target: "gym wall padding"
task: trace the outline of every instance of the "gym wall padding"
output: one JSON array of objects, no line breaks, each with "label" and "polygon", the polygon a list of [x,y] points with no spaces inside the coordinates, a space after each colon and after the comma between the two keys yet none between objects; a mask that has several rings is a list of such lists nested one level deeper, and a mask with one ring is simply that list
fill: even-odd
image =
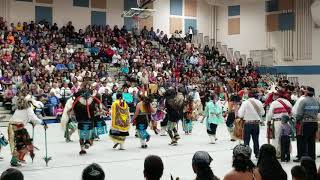
[{"label": "gym wall padding", "polygon": [[53,0],[36,0],[37,3],[49,4],[53,4]]},{"label": "gym wall padding", "polygon": [[268,16],[267,14],[266,21],[267,32],[271,32],[278,31],[279,29],[279,15],[277,14],[269,14]]},{"label": "gym wall padding", "polygon": [[230,35],[233,35],[240,34],[240,18],[231,18],[233,19],[229,19],[228,22],[228,32],[229,30],[228,34]]},{"label": "gym wall padding", "polygon": [[184,16],[195,17],[197,17],[197,0],[185,0]]},{"label": "gym wall padding", "polygon": [[233,6],[228,6],[228,14],[229,18],[231,16],[239,16],[240,14],[240,5],[237,5]]},{"label": "gym wall padding", "polygon": [[175,30],[179,30],[178,31],[182,30],[183,26],[183,19],[181,18],[171,17],[170,20],[170,32],[171,34],[175,32]]},{"label": "gym wall padding", "polygon": [[107,7],[107,0],[91,0],[91,8],[104,9],[108,8]]},{"label": "gym wall padding", "polygon": [[36,23],[40,22],[40,21],[44,20],[48,21],[51,25],[52,23],[52,7],[36,6],[35,7],[35,17]]},{"label": "gym wall padding", "polygon": [[280,0],[279,3],[279,10],[293,10],[294,8],[294,0]]},{"label": "gym wall padding", "polygon": [[89,0],[73,0],[73,6],[84,7],[89,7]]},{"label": "gym wall padding", "polygon": [[106,24],[106,12],[95,11],[91,11],[91,25],[100,25],[105,26]]},{"label": "gym wall padding", "polygon": [[183,14],[183,0],[170,0],[170,15],[175,15],[182,16]]},{"label": "gym wall padding", "polygon": [[190,25],[193,29],[194,34],[197,29],[197,20],[195,19],[185,19],[185,32],[188,33],[189,31],[189,30]]}]

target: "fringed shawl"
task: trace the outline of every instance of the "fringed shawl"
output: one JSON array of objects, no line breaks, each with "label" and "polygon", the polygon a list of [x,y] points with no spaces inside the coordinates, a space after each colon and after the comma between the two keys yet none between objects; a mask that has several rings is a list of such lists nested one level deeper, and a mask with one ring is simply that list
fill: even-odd
[{"label": "fringed shawl", "polygon": [[112,111],[112,127],[110,127],[114,130],[117,130],[122,132],[126,132],[129,131],[130,125],[130,114],[128,106],[125,102],[120,102],[120,100],[116,100],[112,105],[111,109]]}]

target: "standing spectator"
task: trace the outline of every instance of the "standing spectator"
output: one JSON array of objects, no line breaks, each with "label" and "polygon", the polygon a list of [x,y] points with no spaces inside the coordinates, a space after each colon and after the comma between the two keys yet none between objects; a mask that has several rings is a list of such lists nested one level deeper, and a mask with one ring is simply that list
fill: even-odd
[{"label": "standing spectator", "polygon": [[[315,141],[316,133],[318,129],[318,124],[317,117],[319,112],[320,114],[320,105],[318,101],[314,98],[314,94],[315,94],[314,88],[308,86],[307,91],[307,97],[306,97],[301,101],[297,111],[297,122],[302,122],[303,135],[302,136],[302,155],[309,156],[314,159],[316,159],[315,150]],[[299,156],[298,159],[294,160],[295,162],[299,162]]]},{"label": "standing spectator", "polygon": [[244,123],[244,144],[249,146],[250,142],[250,138],[252,137],[254,145],[254,153],[256,158],[258,158],[259,154],[259,139],[260,129],[259,125],[261,120],[261,117],[265,112],[263,105],[260,101],[254,98],[253,97],[253,92],[249,92],[249,99],[244,101],[240,107],[238,114],[241,119],[242,117],[245,122]]},{"label": "standing spectator", "polygon": [[256,168],[254,164],[250,159],[252,151],[249,146],[240,144],[236,146],[233,150],[233,160],[232,165],[234,169],[230,172],[224,177],[224,180],[262,180],[261,176],[259,172]]},{"label": "standing spectator", "polygon": [[194,34],[192,26],[189,26],[188,33],[188,40],[190,44],[192,41],[193,34]]},{"label": "standing spectator", "polygon": [[82,173],[82,180],[105,180],[105,174],[101,166],[95,163],[94,163],[92,164],[91,164],[84,169]]},{"label": "standing spectator", "polygon": [[262,180],[287,180],[287,175],[285,171],[283,169],[281,165],[277,159],[276,155],[276,151],[275,147],[269,144],[264,144],[266,145],[261,146],[259,159],[257,164],[260,175],[261,173]]},{"label": "standing spectator", "polygon": [[164,166],[162,161],[160,157],[159,156],[151,155],[147,157],[146,156],[144,163],[144,171],[143,171],[145,179],[148,180],[160,180],[163,174]]}]

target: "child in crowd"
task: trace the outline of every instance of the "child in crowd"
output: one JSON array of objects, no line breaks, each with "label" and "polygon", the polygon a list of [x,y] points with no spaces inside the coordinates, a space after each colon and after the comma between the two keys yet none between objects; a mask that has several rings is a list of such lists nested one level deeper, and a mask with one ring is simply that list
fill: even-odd
[{"label": "child in crowd", "polygon": [[58,106],[59,102],[59,98],[56,96],[54,92],[50,92],[50,96],[48,97],[48,101],[46,105],[44,106],[47,107],[49,112],[49,116],[53,116],[54,114],[54,109]]},{"label": "child in crowd", "polygon": [[292,130],[288,122],[290,120],[289,116],[285,115],[283,116],[282,117],[282,124],[280,128],[280,133],[281,157],[281,161],[284,162],[289,162],[290,160],[290,151],[291,141],[290,139],[292,134]]},{"label": "child in crowd", "polygon": [[58,120],[59,119],[60,120],[62,116],[64,108],[61,102],[60,102],[58,106],[57,107],[56,109],[55,107],[55,113],[54,113]]}]

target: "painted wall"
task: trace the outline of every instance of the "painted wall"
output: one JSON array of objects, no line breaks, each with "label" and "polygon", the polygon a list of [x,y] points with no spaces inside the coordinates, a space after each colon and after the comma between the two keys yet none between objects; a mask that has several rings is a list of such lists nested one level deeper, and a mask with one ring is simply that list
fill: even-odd
[{"label": "painted wall", "polygon": [[266,42],[265,19],[265,5],[264,1],[258,1],[256,2],[240,3],[240,34],[232,35],[228,35],[228,6],[218,6],[217,29],[217,41],[221,42],[236,50],[240,50],[241,54],[249,54],[249,50],[259,50],[266,49]]}]

